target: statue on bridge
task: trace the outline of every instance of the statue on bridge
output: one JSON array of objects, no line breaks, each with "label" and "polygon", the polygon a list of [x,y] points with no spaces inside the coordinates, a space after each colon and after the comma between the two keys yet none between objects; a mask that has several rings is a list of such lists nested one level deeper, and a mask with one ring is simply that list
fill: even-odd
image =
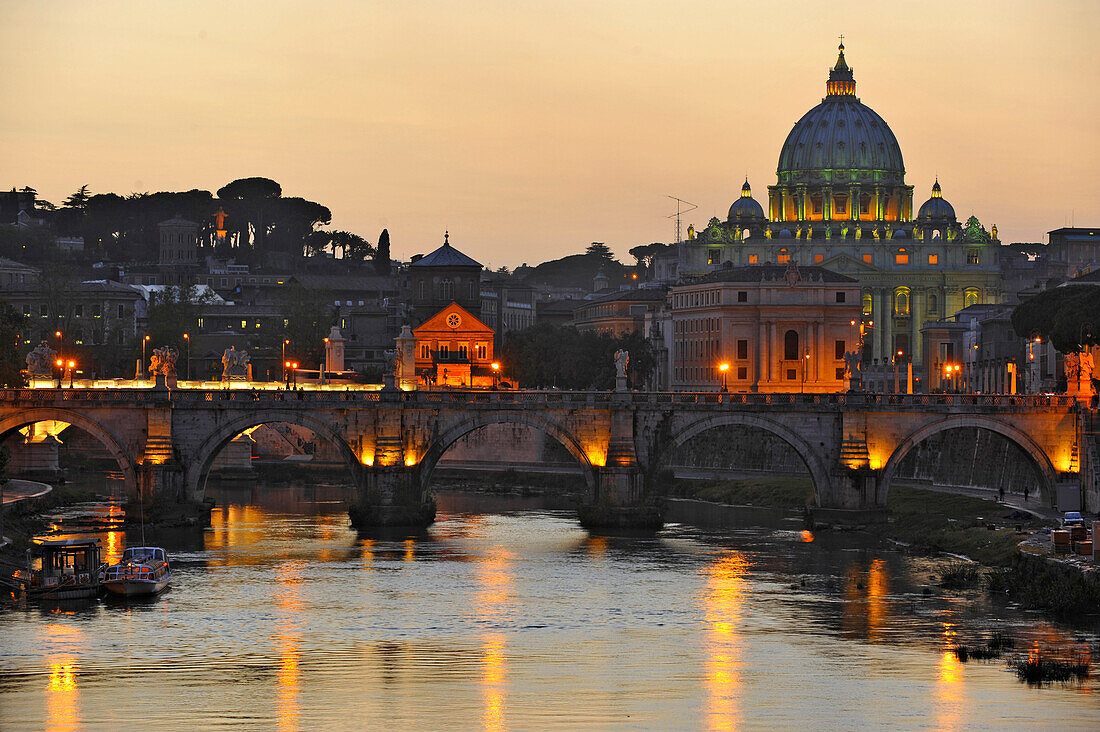
[{"label": "statue on bridge", "polygon": [[845,367],[845,378],[849,380],[849,388],[852,390],[858,390],[862,388],[861,377],[861,355],[860,351],[852,350],[854,351],[846,351],[844,355]]},{"label": "statue on bridge", "polygon": [[41,377],[52,378],[54,371],[57,352],[52,349],[43,341],[38,344],[26,357],[27,371],[29,376],[33,378],[37,376]]},{"label": "statue on bridge", "polygon": [[615,352],[614,357],[617,378],[626,378],[630,355],[628,351],[623,349],[620,349]]},{"label": "statue on bridge", "polygon": [[159,348],[155,348],[151,357],[149,369],[152,374],[157,375],[169,376],[175,373],[175,365],[179,354],[178,349],[169,346]]},{"label": "statue on bridge", "polygon": [[249,361],[249,353],[245,350],[236,350],[234,345],[224,351],[222,359],[223,367],[222,381],[239,380],[248,380],[250,377],[251,365]]}]

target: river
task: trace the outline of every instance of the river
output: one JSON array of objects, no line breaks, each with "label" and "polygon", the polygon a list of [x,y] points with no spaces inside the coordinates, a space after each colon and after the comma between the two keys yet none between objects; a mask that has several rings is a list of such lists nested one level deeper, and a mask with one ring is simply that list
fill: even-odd
[{"label": "river", "polygon": [[[572,511],[546,499],[440,494],[438,522],[417,535],[359,536],[348,526],[343,488],[287,484],[213,491],[218,504],[209,530],[148,531],[147,541],[168,547],[176,569],[171,589],[151,601],[94,601],[75,606],[0,608],[0,726],[4,729],[236,728],[266,730],[365,728],[482,729],[612,728],[705,729],[897,726],[903,728],[1100,729],[1098,681],[1034,688],[1019,682],[1003,661],[960,663],[949,649],[956,642],[976,644],[996,629],[1016,638],[1016,652],[1086,653],[1096,637],[1064,629],[1009,608],[993,608],[977,593],[925,593],[931,561],[866,548],[859,534],[811,534],[789,519],[717,531],[672,524],[651,536],[598,535],[579,528]],[[113,558],[141,532],[99,534]]]}]

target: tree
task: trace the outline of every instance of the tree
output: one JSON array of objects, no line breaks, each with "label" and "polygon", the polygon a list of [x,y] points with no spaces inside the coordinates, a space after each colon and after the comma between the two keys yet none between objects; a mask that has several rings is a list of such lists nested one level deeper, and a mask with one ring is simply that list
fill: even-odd
[{"label": "tree", "polygon": [[1015,332],[1019,337],[1029,339],[1038,336],[1051,342],[1059,352],[1068,353],[1080,351],[1082,347],[1100,345],[1100,287],[1089,284],[1069,284],[1047,290],[1019,304],[1014,310],[1011,318]]},{"label": "tree", "polygon": [[91,197],[89,186],[86,184],[81,186],[78,190],[65,199],[63,206],[83,211]]},{"label": "tree", "polygon": [[555,326],[543,323],[510,334],[501,355],[507,374],[525,386],[579,389],[612,389],[615,382],[614,353],[621,348],[630,352],[629,378],[634,386],[644,385],[656,363],[646,339],[639,333],[627,334],[617,339],[591,332],[579,332],[575,328]]},{"label": "tree", "polygon": [[251,242],[253,249],[261,251],[265,248],[268,231],[272,199],[280,198],[282,193],[281,186],[273,180],[260,177],[253,177],[235,180],[218,190],[217,194],[234,224],[234,229],[239,235],[238,246],[244,248]]},{"label": "tree", "polygon": [[592,242],[587,248],[585,253],[591,255],[596,255],[610,261],[614,259],[612,252],[608,246],[601,242]]},{"label": "tree", "polygon": [[391,270],[391,264],[390,241],[388,230],[384,228],[379,237],[377,247],[374,256],[374,267],[377,274],[384,276],[389,275]]},{"label": "tree", "polygon": [[269,200],[269,218],[272,229],[269,234],[270,246],[273,251],[292,253],[298,255],[302,252],[308,238],[315,233],[317,226],[328,224],[331,220],[331,211],[321,204],[298,197],[287,197]]},{"label": "tree", "polygon": [[341,258],[356,261],[362,261],[375,251],[370,243],[354,233],[343,231],[335,231],[330,233],[330,244],[334,258],[336,255],[336,250],[339,249]]},{"label": "tree", "polygon": [[0,300],[0,387],[13,388],[25,386],[26,382],[22,370],[24,366],[19,357],[21,341],[26,337],[25,329],[26,325],[24,316],[6,302]]},{"label": "tree", "polygon": [[279,289],[280,303],[280,311],[286,321],[286,325],[283,337],[291,341],[287,351],[288,359],[291,355],[304,367],[319,365],[323,357],[324,347],[324,338],[328,336],[334,317],[331,305],[333,301],[332,293],[324,290],[309,290],[297,284],[291,284]]},{"label": "tree", "polygon": [[[166,346],[183,347],[183,333],[194,333],[198,324],[198,319],[202,317],[213,298],[209,291],[201,292],[197,286],[188,287],[168,287],[161,291],[151,293],[147,310],[147,333],[150,337],[149,346],[154,348]],[[146,356],[150,355],[151,351],[147,347]]]}]

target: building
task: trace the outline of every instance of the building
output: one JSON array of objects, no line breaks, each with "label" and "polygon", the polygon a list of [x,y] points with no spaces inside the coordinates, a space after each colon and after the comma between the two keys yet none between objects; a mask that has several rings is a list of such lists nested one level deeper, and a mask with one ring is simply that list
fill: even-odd
[{"label": "building", "polygon": [[496,342],[495,347],[500,350],[508,333],[534,326],[536,319],[536,289],[511,276],[488,272],[483,272],[481,282],[481,320],[495,331]]},{"label": "building", "polygon": [[11,289],[21,289],[36,282],[40,270],[6,258],[0,257],[0,291]]},{"label": "building", "polygon": [[481,264],[451,246],[447,231],[443,245],[424,257],[415,257],[408,268],[409,288],[410,320],[414,326],[421,324],[452,303],[456,303],[476,318],[481,317]]},{"label": "building", "polygon": [[415,365],[419,384],[427,386],[473,387],[492,387],[499,375],[492,367],[494,356],[494,331],[461,306],[453,302],[412,331],[415,338]]},{"label": "building", "polygon": [[1064,279],[1071,279],[1093,271],[1100,263],[1100,228],[1062,228],[1048,232],[1049,242],[1045,253],[1048,266],[1048,272]]},{"label": "building", "polygon": [[635,332],[645,333],[646,316],[664,308],[668,291],[666,287],[660,286],[617,291],[578,303],[573,313],[573,323],[579,332],[594,332],[616,338]]},{"label": "building", "polygon": [[846,390],[845,353],[859,350],[859,284],[852,278],[818,267],[797,267],[793,263],[787,266],[763,265],[724,268],[673,287],[669,293],[670,319],[665,327],[670,329],[669,365],[670,385],[673,390],[716,390],[724,386],[731,391],[832,393]]},{"label": "building", "polygon": [[941,320],[971,304],[1001,303],[1003,294],[999,271],[999,250],[996,225],[988,232],[975,216],[961,226],[937,179],[928,198],[913,215],[913,187],[906,182],[901,146],[882,117],[856,97],[853,70],[846,64],[843,43],[826,85],[826,96],[796,123],[780,149],[776,185],[769,186],[767,211],[754,199],[747,179],[724,221],[714,217],[700,233],[689,227],[688,240],[679,243],[676,276],[704,275],[730,263],[735,267],[771,264],[816,265],[859,280],[861,317],[871,330],[862,355],[868,365],[892,359],[898,350],[918,364],[923,362],[920,331],[925,322]]}]

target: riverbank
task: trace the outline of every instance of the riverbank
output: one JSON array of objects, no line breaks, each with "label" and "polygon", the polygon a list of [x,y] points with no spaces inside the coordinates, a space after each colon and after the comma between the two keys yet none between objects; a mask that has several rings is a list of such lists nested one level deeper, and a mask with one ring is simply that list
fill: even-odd
[{"label": "riverbank", "polygon": [[59,485],[44,494],[27,498],[13,504],[6,504],[4,508],[4,533],[11,542],[0,549],[0,555],[22,559],[33,537],[47,530],[52,525],[48,514],[58,509],[78,503],[96,500],[97,494],[91,489],[69,485]]}]

